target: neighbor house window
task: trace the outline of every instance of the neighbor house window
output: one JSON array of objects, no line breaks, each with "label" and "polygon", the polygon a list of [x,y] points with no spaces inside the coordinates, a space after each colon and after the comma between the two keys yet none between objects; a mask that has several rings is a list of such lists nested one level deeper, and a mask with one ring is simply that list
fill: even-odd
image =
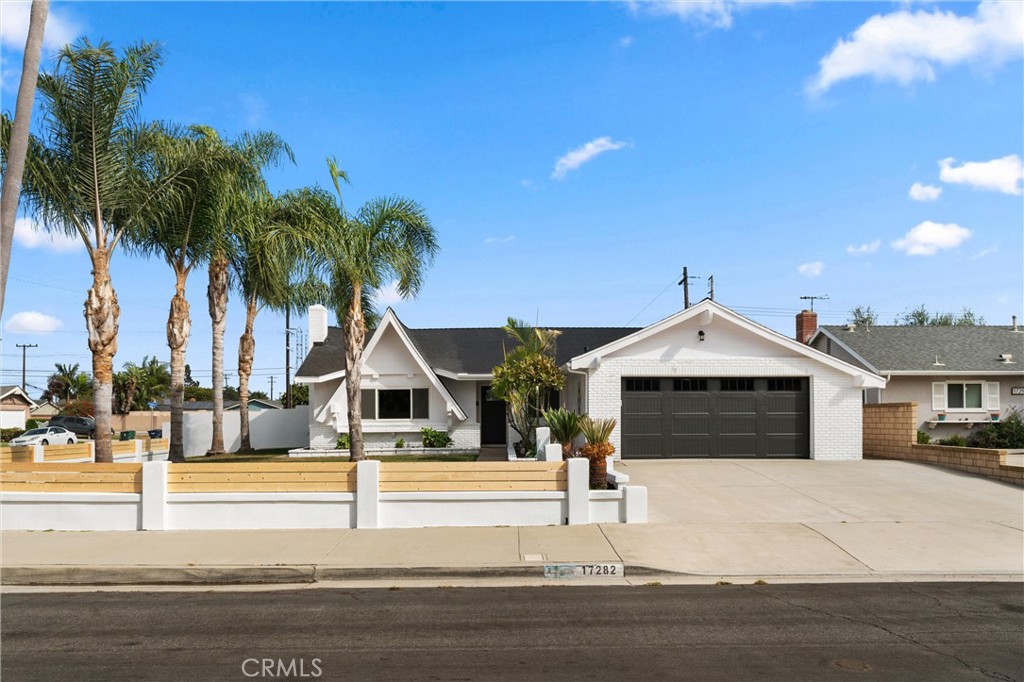
[{"label": "neighbor house window", "polygon": [[981,409],[983,406],[983,391],[981,383],[947,383],[947,409]]},{"label": "neighbor house window", "polygon": [[362,418],[367,419],[429,419],[429,389],[415,389],[362,389]]}]

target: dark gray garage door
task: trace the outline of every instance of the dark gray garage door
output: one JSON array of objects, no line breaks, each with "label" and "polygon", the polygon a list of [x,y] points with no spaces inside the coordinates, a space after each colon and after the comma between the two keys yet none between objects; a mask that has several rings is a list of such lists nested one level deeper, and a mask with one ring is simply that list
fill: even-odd
[{"label": "dark gray garage door", "polygon": [[785,378],[624,378],[622,386],[622,454],[623,458],[740,457],[809,457],[809,380],[805,377]]}]

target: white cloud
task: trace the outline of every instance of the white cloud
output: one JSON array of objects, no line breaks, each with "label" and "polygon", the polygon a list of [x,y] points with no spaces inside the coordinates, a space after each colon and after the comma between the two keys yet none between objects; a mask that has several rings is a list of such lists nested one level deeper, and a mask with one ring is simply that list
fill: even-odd
[{"label": "white cloud", "polygon": [[52,332],[58,329],[62,326],[62,322],[57,318],[35,311],[23,311],[10,316],[4,328],[9,332],[34,333],[45,333]]},{"label": "white cloud", "polygon": [[29,218],[17,218],[15,224],[14,239],[22,246],[26,248],[44,248],[60,252],[74,251],[85,247],[83,241],[79,238],[56,232],[48,232],[43,230]]},{"label": "white cloud", "polygon": [[632,36],[628,35],[619,39],[618,43],[620,47],[626,48],[631,46],[634,40]]},{"label": "white cloud", "polygon": [[527,188],[528,188],[532,187],[533,183],[534,182],[530,179],[522,179],[519,183],[522,187]]},{"label": "white cloud", "polygon": [[820,60],[820,70],[808,87],[809,94],[822,94],[838,82],[862,76],[870,76],[880,81],[893,81],[905,86],[917,81],[935,81],[936,69],[968,64],[991,68],[1024,55],[1024,3],[987,0],[980,3],[973,16],[961,16],[949,11],[909,11],[905,9],[883,15],[875,15],[855,30],[848,39],[840,39],[832,50]]},{"label": "white cloud", "polygon": [[625,142],[613,141],[608,135],[595,139],[569,152],[557,160],[552,175],[552,179],[563,180],[569,171],[577,169],[601,154],[610,151],[620,150],[628,146]]},{"label": "white cloud", "polygon": [[241,113],[245,120],[247,127],[254,128],[259,127],[264,121],[268,107],[268,103],[261,95],[253,93],[241,93],[238,98]]},{"label": "white cloud", "polygon": [[903,251],[909,255],[916,255],[929,256],[934,255],[940,250],[955,248],[968,239],[972,234],[970,230],[953,223],[945,224],[936,223],[931,221],[924,221],[913,228],[901,239],[893,242],[892,246],[895,250]]},{"label": "white cloud", "polygon": [[632,0],[628,3],[632,12],[641,12],[661,16],[674,16],[684,21],[712,28],[728,29],[732,26],[734,13],[747,9],[758,8],[779,4],[792,4],[797,0],[763,0],[755,2],[742,2],[738,0],[658,0],[642,1]]},{"label": "white cloud", "polygon": [[954,158],[947,158],[939,161],[940,171],[940,179],[944,182],[952,184],[966,184],[978,189],[991,190],[1013,195],[1021,195],[1021,189],[1019,184],[1024,176],[1024,163],[1018,155],[1010,155],[985,162],[966,162],[957,167],[953,167]]},{"label": "white cloud", "polygon": [[923,184],[916,181],[911,187],[908,194],[911,199],[915,201],[924,202],[934,201],[938,199],[942,192],[942,188],[937,186]]},{"label": "white cloud", "polygon": [[515,234],[503,237],[488,237],[484,239],[484,244],[507,243],[514,241],[516,238]]},{"label": "white cloud", "polygon": [[798,273],[806,277],[813,278],[820,276],[824,270],[825,264],[820,261],[816,261],[812,262],[804,263],[797,267]]},{"label": "white cloud", "polygon": [[381,305],[391,305],[400,302],[404,300],[398,290],[398,281],[396,280],[375,292],[373,298],[376,304]]},{"label": "white cloud", "polygon": [[969,259],[973,260],[977,260],[989,256],[998,251],[998,245],[994,245],[986,248],[974,255]]},{"label": "white cloud", "polygon": [[[0,23],[0,44],[2,48],[23,53],[29,28],[31,1],[3,0],[1,4],[3,19]],[[57,49],[74,40],[81,32],[79,25],[67,13],[51,4],[49,10],[43,38],[44,47],[51,50]]]},{"label": "white cloud", "polygon": [[869,243],[866,243],[859,246],[848,245],[846,248],[847,253],[855,256],[868,254],[877,252],[881,244],[881,240],[876,240]]}]

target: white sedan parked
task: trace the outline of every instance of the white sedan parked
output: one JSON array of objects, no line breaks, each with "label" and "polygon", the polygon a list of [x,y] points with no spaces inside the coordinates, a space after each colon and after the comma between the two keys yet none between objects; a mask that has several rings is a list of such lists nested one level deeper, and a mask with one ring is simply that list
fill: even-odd
[{"label": "white sedan parked", "polygon": [[63,444],[73,444],[77,442],[77,436],[72,432],[62,427],[42,427],[29,430],[10,441],[10,445],[15,446],[40,445]]}]

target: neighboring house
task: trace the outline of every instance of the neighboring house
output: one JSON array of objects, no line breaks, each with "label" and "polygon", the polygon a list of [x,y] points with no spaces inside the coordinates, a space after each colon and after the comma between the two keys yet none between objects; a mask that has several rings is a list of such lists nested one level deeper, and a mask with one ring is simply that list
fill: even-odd
[{"label": "neighboring house", "polygon": [[[282,404],[276,401],[267,400],[256,398],[249,398],[249,411],[257,411],[269,409],[282,409]],[[213,411],[213,401],[202,401],[192,400],[186,401],[183,405],[183,409],[189,411]],[[228,411],[240,409],[240,401],[224,401],[224,410]],[[170,403],[164,403],[157,406],[156,410],[169,412],[171,408]]]},{"label": "neighboring house", "polygon": [[[711,300],[705,300],[646,328],[590,328],[554,327],[562,332],[556,343],[556,362],[567,375],[560,401],[563,406],[598,417],[613,417],[619,422],[611,438],[620,457],[809,457],[817,459],[859,459],[861,455],[861,389],[883,387],[884,379],[768,329]],[[368,446],[390,446],[399,437],[415,443],[423,426],[448,431],[458,448],[506,443],[513,435],[507,427],[504,403],[489,396],[493,368],[502,362],[504,349],[511,343],[501,328],[441,329],[409,329],[390,308],[365,343],[362,381],[363,429]],[[314,305],[309,312],[311,348],[294,380],[310,385],[310,445],[315,448],[330,448],[347,426],[342,329],[328,326],[326,308]]]},{"label": "neighboring house", "polygon": [[11,386],[0,386],[0,428],[14,428],[25,429],[26,420],[30,418],[30,409],[36,404],[19,386],[13,385]]},{"label": "neighboring house", "polygon": [[1009,326],[850,326],[821,326],[808,341],[812,347],[887,378],[884,388],[864,388],[865,403],[917,402],[919,429],[929,431],[937,438],[949,436],[1002,417],[1024,406],[1024,333]]},{"label": "neighboring house", "polygon": [[47,400],[40,400],[35,402],[34,406],[30,408],[30,418],[40,421],[48,421],[53,416],[60,414],[60,408],[53,403]]}]

